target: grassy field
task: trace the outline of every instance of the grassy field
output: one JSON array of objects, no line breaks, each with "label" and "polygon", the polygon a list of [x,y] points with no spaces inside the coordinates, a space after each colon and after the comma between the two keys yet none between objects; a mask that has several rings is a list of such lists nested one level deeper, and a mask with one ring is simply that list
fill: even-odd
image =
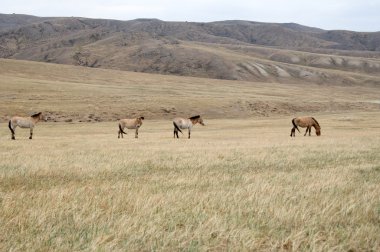
[{"label": "grassy field", "polygon": [[249,250],[380,251],[380,115],[379,111],[315,115],[322,127],[322,136],[306,137],[297,132],[296,138],[289,138],[291,123],[289,117],[280,117],[249,119],[205,119],[206,127],[196,125],[190,140],[183,137],[178,140],[172,139],[172,125],[170,120],[146,120],[140,131],[140,139],[135,139],[132,131],[123,139],[117,139],[117,124],[113,122],[89,123],[41,123],[36,127],[33,141],[28,140],[28,130],[17,129],[17,141],[12,141],[5,123],[0,124],[0,245],[0,251],[72,251],[76,250],[125,251],[245,251]]},{"label": "grassy field", "polygon": [[[370,85],[319,85],[307,83],[290,84],[229,81],[147,74],[0,59],[0,251],[69,251],[86,250],[115,251],[246,251],[251,250],[380,251],[380,240],[380,89],[377,82]],[[49,118],[48,122],[40,122],[35,129],[32,141],[28,139],[29,131],[17,128],[16,141],[12,141],[7,123],[11,115],[25,115],[42,110]],[[290,138],[291,119],[299,115],[311,115],[317,118],[322,127],[322,137],[306,137],[297,132],[297,138]],[[175,116],[189,116],[201,113],[207,126],[195,126],[190,140],[186,139],[186,132],[179,140],[174,139],[171,119]],[[142,115],[146,118],[136,140],[132,131],[123,139],[117,139],[117,118]]]},{"label": "grassy field", "polygon": [[24,116],[32,112],[41,111],[49,115],[52,121],[71,121],[75,122],[102,121],[113,121],[117,119],[143,115],[147,119],[171,119],[176,116],[188,116],[200,114],[207,118],[219,119],[224,118],[247,118],[269,116],[286,116],[293,117],[297,115],[310,114],[325,112],[329,113],[367,111],[379,111],[379,104],[373,103],[380,100],[380,84],[371,86],[359,86],[318,85],[309,83],[293,84],[269,83],[216,80],[210,79],[147,74],[100,69],[95,69],[62,65],[0,59],[0,122],[5,122],[12,116],[16,114]]}]

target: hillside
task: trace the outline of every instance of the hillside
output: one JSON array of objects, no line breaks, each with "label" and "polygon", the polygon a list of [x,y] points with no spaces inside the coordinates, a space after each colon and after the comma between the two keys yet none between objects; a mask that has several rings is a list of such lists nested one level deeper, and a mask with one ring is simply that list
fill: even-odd
[{"label": "hillside", "polygon": [[0,59],[0,122],[5,122],[13,115],[27,115],[33,112],[42,111],[49,116],[49,121],[78,122],[113,121],[122,118],[143,115],[147,120],[158,119],[169,120],[176,116],[188,116],[200,114],[207,118],[255,118],[279,116],[292,117],[296,115],[311,114],[324,114],[364,112],[379,111],[380,87],[360,85],[348,86],[321,85],[309,83],[289,84],[222,80],[188,77],[183,77],[92,68],[17,60]]},{"label": "hillside", "polygon": [[0,57],[4,58],[28,60],[141,72],[235,80],[289,83],[312,83],[340,85],[352,85],[361,84],[376,85],[380,83],[380,33],[360,33],[348,31],[327,31],[295,24],[280,24],[243,21],[226,21],[206,23],[180,22],[167,22],[155,19],[141,19],[125,21],[77,18],[42,18],[23,15],[0,15]]}]

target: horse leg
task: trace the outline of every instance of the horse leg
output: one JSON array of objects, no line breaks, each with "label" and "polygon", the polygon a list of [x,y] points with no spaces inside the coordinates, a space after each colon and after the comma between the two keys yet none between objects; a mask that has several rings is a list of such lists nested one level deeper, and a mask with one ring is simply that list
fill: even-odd
[{"label": "horse leg", "polygon": [[177,137],[176,136],[176,129],[174,127],[173,134],[173,138]]},{"label": "horse leg", "polygon": [[188,139],[190,139],[191,131],[189,128],[188,133]]},{"label": "horse leg", "polygon": [[33,132],[33,128],[30,128],[30,135],[29,139],[32,139]]},{"label": "horse leg", "polygon": [[307,126],[304,136],[306,136],[307,133],[309,129],[309,126]]},{"label": "horse leg", "polygon": [[12,137],[12,138],[10,139],[15,140],[15,128],[13,128]]},{"label": "horse leg", "polygon": [[309,136],[311,136],[311,125],[309,128]]},{"label": "horse leg", "polygon": [[[307,135],[308,131],[309,133],[311,129],[310,127],[307,127],[305,135]],[[310,137],[310,132],[309,134]]]},{"label": "horse leg", "polygon": [[8,127],[11,132],[11,139],[14,140],[15,140],[15,130],[17,126],[16,124],[14,127],[11,120],[9,120],[8,125]]},{"label": "horse leg", "polygon": [[294,135],[295,138],[295,130],[294,126],[291,130],[290,138],[291,137]]},{"label": "horse leg", "polygon": [[135,138],[138,138],[138,128],[137,126],[135,133]]}]

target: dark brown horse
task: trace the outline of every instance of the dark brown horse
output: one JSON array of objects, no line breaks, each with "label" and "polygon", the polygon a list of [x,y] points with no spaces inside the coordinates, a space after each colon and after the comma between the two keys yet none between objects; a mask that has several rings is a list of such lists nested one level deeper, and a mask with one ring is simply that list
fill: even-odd
[{"label": "dark brown horse", "polygon": [[311,127],[314,127],[316,131],[316,135],[319,136],[321,135],[321,128],[319,124],[315,118],[311,117],[298,117],[292,119],[293,129],[292,127],[290,136],[292,137],[293,135],[295,138],[295,131],[297,128],[298,132],[300,132],[297,126],[304,128],[306,127],[306,131],[304,135],[305,137],[308,132],[309,132],[309,137],[311,134]]}]

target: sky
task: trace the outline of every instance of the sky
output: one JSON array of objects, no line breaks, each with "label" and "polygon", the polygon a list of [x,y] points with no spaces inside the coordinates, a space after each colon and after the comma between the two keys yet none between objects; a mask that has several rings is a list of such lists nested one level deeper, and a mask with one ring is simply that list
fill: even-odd
[{"label": "sky", "polygon": [[180,21],[207,22],[229,20],[243,20],[280,23],[296,23],[308,26],[331,30],[376,31],[380,31],[380,0],[232,0],[133,0],[52,0],[0,0],[0,13],[7,14],[25,14],[43,17],[68,17],[72,16],[79,17],[125,20],[130,20],[138,18],[156,18],[165,21]]}]

